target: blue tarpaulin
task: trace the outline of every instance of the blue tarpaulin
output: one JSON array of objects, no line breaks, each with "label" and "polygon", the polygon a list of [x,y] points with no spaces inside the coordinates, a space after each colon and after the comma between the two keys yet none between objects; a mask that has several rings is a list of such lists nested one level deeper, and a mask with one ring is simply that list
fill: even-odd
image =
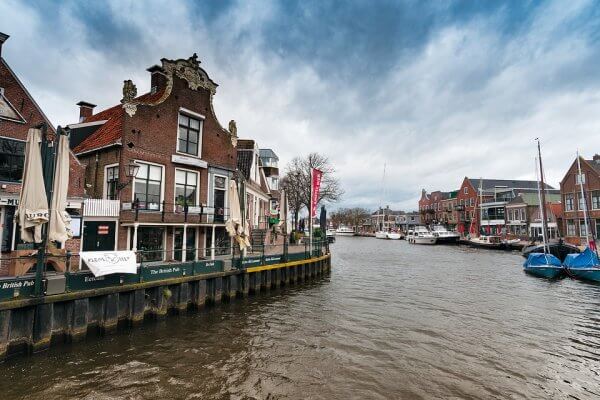
[{"label": "blue tarpaulin", "polygon": [[551,254],[539,253],[530,253],[527,259],[524,264],[524,267],[551,266],[561,267],[561,261],[555,256]]},{"label": "blue tarpaulin", "polygon": [[592,251],[588,246],[582,253],[576,254],[568,254],[564,262],[565,267],[572,269],[583,268],[600,267],[600,261],[596,253]]}]

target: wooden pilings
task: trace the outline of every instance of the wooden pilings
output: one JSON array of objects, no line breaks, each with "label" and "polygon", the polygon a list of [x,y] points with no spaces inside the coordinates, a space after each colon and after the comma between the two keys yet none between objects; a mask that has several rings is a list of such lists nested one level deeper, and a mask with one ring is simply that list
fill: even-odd
[{"label": "wooden pilings", "polygon": [[236,298],[308,281],[329,273],[331,265],[330,255],[319,258],[210,274],[182,279],[171,279],[96,290],[91,290],[38,298],[0,302],[0,360],[11,354],[43,351],[56,343],[83,340],[93,331],[109,334],[115,331],[119,325],[132,326],[140,324],[146,319],[162,318],[170,313],[183,312],[190,308],[199,309],[209,304],[217,305],[225,300],[232,301]]}]

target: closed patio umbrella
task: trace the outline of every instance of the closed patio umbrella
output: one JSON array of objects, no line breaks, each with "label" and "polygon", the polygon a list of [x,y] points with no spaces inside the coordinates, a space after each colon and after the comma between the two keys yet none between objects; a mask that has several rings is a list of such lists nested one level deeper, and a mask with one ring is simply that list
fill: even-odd
[{"label": "closed patio umbrella", "polygon": [[287,219],[288,211],[287,197],[286,196],[285,190],[282,189],[280,192],[280,202],[279,206],[280,216],[280,221],[278,225],[283,233],[286,235],[288,234],[289,230]]},{"label": "closed patio umbrella", "polygon": [[48,203],[45,188],[42,167],[42,161],[40,149],[41,137],[41,133],[40,129],[30,128],[28,134],[25,151],[25,158],[23,176],[19,204],[16,211],[15,218],[18,222],[20,227],[20,235],[22,240],[29,243],[33,242],[38,243],[42,243],[42,225],[48,221]]},{"label": "closed patio umbrella", "polygon": [[69,148],[68,137],[63,134],[59,134],[56,166],[54,179],[53,192],[50,211],[49,233],[49,240],[59,242],[64,245],[67,239],[72,238],[72,233],[70,227],[70,223],[71,219],[69,215],[66,211],[68,186],[69,182]]},{"label": "closed patio umbrella", "polygon": [[229,218],[226,222],[225,226],[229,236],[235,239],[238,243],[242,251],[250,246],[248,235],[242,224],[242,218],[239,197],[235,180],[230,180],[228,197],[229,201]]}]

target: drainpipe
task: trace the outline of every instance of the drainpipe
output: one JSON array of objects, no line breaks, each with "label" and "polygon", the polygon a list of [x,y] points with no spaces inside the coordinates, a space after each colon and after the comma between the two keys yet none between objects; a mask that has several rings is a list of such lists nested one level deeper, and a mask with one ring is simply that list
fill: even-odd
[{"label": "drainpipe", "polygon": [[187,245],[186,247],[187,237],[187,224],[184,224],[183,227],[182,246],[182,262],[185,262],[186,260],[186,253]]},{"label": "drainpipe", "polygon": [[211,260],[214,260],[215,258],[215,225],[212,225],[212,229],[211,244]]}]

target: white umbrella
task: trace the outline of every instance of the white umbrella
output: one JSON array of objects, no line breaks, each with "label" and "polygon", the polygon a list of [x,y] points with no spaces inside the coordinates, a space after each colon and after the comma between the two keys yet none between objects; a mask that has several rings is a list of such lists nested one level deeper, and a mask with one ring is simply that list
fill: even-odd
[{"label": "white umbrella", "polygon": [[48,221],[48,203],[45,188],[42,167],[42,162],[40,149],[41,137],[41,133],[40,129],[31,128],[28,132],[28,136],[25,151],[25,162],[19,204],[14,218],[19,222],[21,239],[25,242],[34,242],[38,243],[42,242],[41,233],[42,225]]},{"label": "white umbrella", "polygon": [[228,197],[229,201],[229,218],[226,223],[226,229],[230,237],[233,237],[238,243],[242,251],[250,246],[248,231],[242,225],[242,220],[239,196],[237,189],[237,185],[234,180],[230,180]]},{"label": "white umbrella", "polygon": [[67,194],[69,182],[69,144],[67,136],[60,134],[58,143],[56,167],[54,177],[53,194],[51,203],[49,229],[49,240],[54,241],[64,244],[68,238],[72,238],[72,233],[70,227],[70,223],[71,219],[69,215],[66,211],[67,199]]},{"label": "white umbrella", "polygon": [[279,206],[280,216],[280,220],[278,224],[278,228],[285,234],[289,233],[288,232],[287,217],[287,200],[285,190],[282,189],[280,192],[280,199]]}]

